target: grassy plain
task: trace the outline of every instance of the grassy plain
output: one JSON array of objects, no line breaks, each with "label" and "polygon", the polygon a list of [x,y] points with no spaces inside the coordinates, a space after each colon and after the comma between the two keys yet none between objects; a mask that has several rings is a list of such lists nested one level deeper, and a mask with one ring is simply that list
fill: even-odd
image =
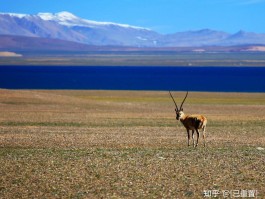
[{"label": "grassy plain", "polygon": [[0,65],[48,65],[55,66],[53,65],[64,66],[74,65],[83,66],[230,66],[259,66],[264,67],[265,63],[265,59],[264,52],[214,52],[202,52],[204,53],[192,52],[164,51],[151,51],[131,51],[126,52],[122,51],[104,52],[105,51],[93,52],[66,52],[62,51],[46,52],[37,52],[28,51],[17,52],[23,56],[21,57],[2,57],[0,60]]},{"label": "grassy plain", "polygon": [[[127,91],[83,91],[59,90],[55,91],[45,90],[0,90],[0,198],[204,198],[204,191],[218,191],[217,198],[223,198],[223,191],[228,191],[231,199],[239,193],[248,194],[254,189],[258,198],[265,198],[265,135],[264,131],[265,123],[265,93],[201,93],[191,92],[184,106],[185,113],[199,113],[208,117],[207,136],[207,148],[200,145],[195,149],[187,146],[187,140],[184,127],[175,120],[174,105],[167,92]],[[176,99],[180,102],[186,93],[180,92],[175,92]]]}]

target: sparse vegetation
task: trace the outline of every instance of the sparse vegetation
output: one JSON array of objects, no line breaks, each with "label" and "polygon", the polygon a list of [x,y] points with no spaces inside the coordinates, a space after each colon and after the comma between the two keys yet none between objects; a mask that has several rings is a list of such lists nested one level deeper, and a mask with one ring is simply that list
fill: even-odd
[{"label": "sparse vegetation", "polygon": [[[265,120],[265,93],[191,93],[185,104],[185,113],[200,113],[206,115],[208,119],[208,125],[206,131],[207,148],[202,147],[200,139],[198,148],[187,147],[185,129],[175,119],[174,105],[166,92],[128,91],[77,91],[23,90],[0,90],[0,198],[203,198],[204,190],[258,190],[258,198],[265,198],[265,138],[264,134]],[[175,93],[181,102],[184,93]],[[223,198],[221,192],[218,198]]]},{"label": "sparse vegetation", "polygon": [[69,51],[40,51],[36,50],[30,51],[18,51],[23,57],[2,57],[0,61],[0,65],[34,65],[38,66],[42,65],[49,66],[74,66],[72,65],[79,66],[223,66],[257,66],[264,67],[265,61],[264,52],[240,52],[240,49],[235,51],[229,47],[225,50],[221,51],[214,47],[208,52],[193,52],[189,49],[181,49],[177,50],[171,49],[166,50],[148,49],[145,50],[141,49],[130,50],[126,51],[124,48],[113,50],[103,50],[98,51],[93,50],[68,52]]}]

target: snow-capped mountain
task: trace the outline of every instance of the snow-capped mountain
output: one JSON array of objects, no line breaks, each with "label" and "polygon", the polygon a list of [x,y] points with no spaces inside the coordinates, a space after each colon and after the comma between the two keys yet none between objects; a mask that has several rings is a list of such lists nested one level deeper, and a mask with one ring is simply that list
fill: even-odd
[{"label": "snow-capped mountain", "polygon": [[[11,13],[0,13],[0,34],[5,35],[14,35],[36,37],[50,38],[59,39],[77,42],[94,45],[109,45],[132,46],[154,46],[155,41],[160,35],[157,33],[148,29],[124,24],[120,24],[109,22],[98,22],[80,18],[68,12],[61,12],[56,14],[48,13],[40,13],[36,15],[32,15]],[[141,38],[149,38],[145,40]]]},{"label": "snow-capped mountain", "polygon": [[48,21],[55,21],[62,25],[69,26],[67,27],[80,26],[94,28],[96,27],[111,26],[111,25],[116,26],[127,28],[139,29],[146,30],[150,30],[150,29],[134,26],[129,25],[125,24],[121,24],[110,22],[100,22],[84,19],[80,18],[69,12],[63,11],[65,12],[54,13],[56,14],[48,13],[40,13],[36,15],[42,19]]},{"label": "snow-capped mountain", "polygon": [[230,34],[225,32],[206,29],[197,31],[193,31],[181,32],[173,34],[163,35],[146,28],[110,22],[100,22],[84,19],[68,12],[60,12],[55,14],[49,13],[40,13],[35,15],[12,13],[0,13],[0,35],[14,35],[34,37],[58,39],[76,42],[93,45],[106,46],[123,46],[146,47],[157,47],[210,46],[219,45],[223,46],[253,44],[265,44],[265,34],[248,33],[242,31],[235,34]]}]

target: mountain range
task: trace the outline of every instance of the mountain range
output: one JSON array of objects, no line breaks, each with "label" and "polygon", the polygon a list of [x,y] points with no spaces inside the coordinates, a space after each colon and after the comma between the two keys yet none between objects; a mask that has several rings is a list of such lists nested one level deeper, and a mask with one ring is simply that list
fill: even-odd
[{"label": "mountain range", "polygon": [[[179,32],[172,34],[161,34],[150,29],[146,28],[110,22],[98,22],[80,18],[69,12],[61,12],[56,14],[48,13],[40,13],[35,15],[12,13],[0,13],[0,35],[4,38],[11,38],[18,35],[20,39],[24,37],[37,41],[36,38],[42,38],[41,42],[45,42],[45,39],[55,39],[56,41],[63,40],[68,41],[67,45],[73,45],[81,49],[83,44],[93,46],[112,46],[135,47],[157,47],[161,48],[168,47],[196,47],[219,46],[259,45],[265,45],[265,34],[261,34],[242,31],[232,34],[226,32],[207,29],[192,31]],[[4,41],[8,41],[1,39],[0,48]]]}]

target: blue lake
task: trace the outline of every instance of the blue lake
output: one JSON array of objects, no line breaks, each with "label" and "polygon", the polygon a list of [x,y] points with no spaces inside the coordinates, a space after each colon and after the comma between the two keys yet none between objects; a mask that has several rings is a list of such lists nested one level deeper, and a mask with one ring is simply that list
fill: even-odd
[{"label": "blue lake", "polygon": [[164,67],[139,67],[103,66],[52,66],[0,66],[0,88],[15,89],[95,89],[118,90],[151,90],[200,91],[245,92],[265,92],[265,67]]}]

